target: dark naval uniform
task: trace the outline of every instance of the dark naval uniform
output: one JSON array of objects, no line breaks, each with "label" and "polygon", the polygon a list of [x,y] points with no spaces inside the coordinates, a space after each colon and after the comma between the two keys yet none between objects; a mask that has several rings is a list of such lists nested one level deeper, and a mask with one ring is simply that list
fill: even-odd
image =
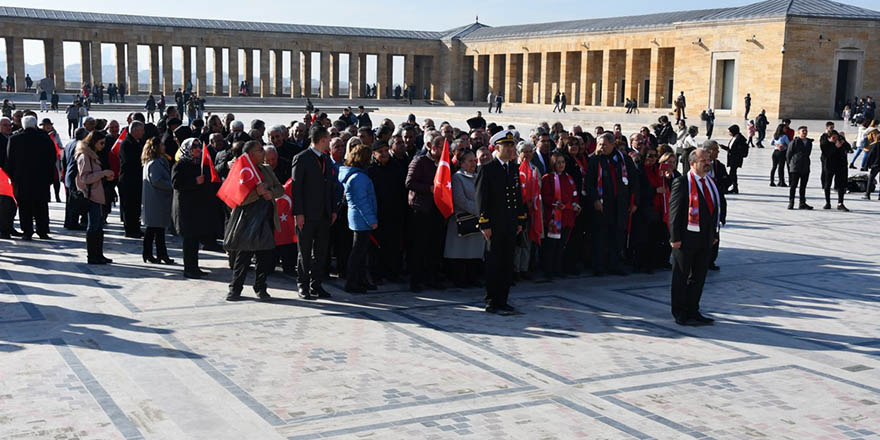
[{"label": "dark naval uniform", "polygon": [[[480,215],[479,222],[481,230],[491,230],[491,237],[488,243],[486,312],[510,312],[515,311],[507,302],[513,275],[513,262],[515,250],[515,241],[518,229],[526,220],[526,207],[523,202],[519,180],[519,165],[514,159],[505,163],[496,158],[481,168],[476,178],[476,204]],[[497,145],[515,142],[512,131],[506,130],[493,136],[492,143]]]}]

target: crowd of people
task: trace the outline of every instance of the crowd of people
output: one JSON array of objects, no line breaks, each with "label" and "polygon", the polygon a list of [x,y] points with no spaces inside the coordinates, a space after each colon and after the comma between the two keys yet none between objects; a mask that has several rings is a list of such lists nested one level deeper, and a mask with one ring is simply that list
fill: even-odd
[{"label": "crowd of people", "polygon": [[[419,124],[413,114],[398,124],[386,118],[375,125],[361,106],[357,115],[347,108],[336,120],[317,109],[286,125],[267,126],[261,119],[246,124],[231,114],[189,118],[184,122],[176,105],[169,105],[154,124],[143,113],[130,113],[123,124],[87,116],[64,147],[49,118],[38,124],[34,111],[18,111],[0,120],[0,164],[13,182],[15,199],[0,195],[0,238],[49,239],[48,187],[62,182],[67,196],[64,228],[85,231],[88,264],[106,264],[103,229],[116,202],[126,237],[142,240],[144,263],[173,264],[166,245],[167,232],[182,238],[183,276],[197,279],[206,275],[199,265],[199,250],[226,253],[232,273],[227,300],[239,300],[248,269],[256,269],[255,294],[268,301],[267,276],[278,268],[298,285],[299,297],[309,300],[331,296],[321,284],[333,274],[344,279],[346,292],[365,293],[386,282],[408,282],[411,292],[446,288],[448,279],[457,287],[486,286],[486,311],[504,313],[514,310],[506,300],[510,286],[524,279],[548,282],[589,271],[598,276],[673,269],[673,314],[681,325],[711,324],[692,303],[706,270],[717,270],[718,228],[726,222],[726,195],[739,193],[737,174],[749,152],[749,143],[737,125],[728,126],[729,143],[695,141],[700,129],[680,121],[675,128],[667,116],[627,137],[616,124],[611,130],[543,123],[524,131],[488,122],[479,114],[464,128],[426,118]],[[804,199],[812,142],[804,126],[794,133],[786,120],[775,130],[771,186],[776,172],[783,187],[787,169],[792,209],[796,190],[800,188],[800,209],[811,209]],[[831,189],[838,191],[838,209],[843,210],[848,144],[831,122],[820,140],[827,210]],[[876,120],[864,135],[872,181],[880,169]],[[727,150],[727,165],[718,161],[719,150]],[[17,205],[21,232],[12,227]]]}]

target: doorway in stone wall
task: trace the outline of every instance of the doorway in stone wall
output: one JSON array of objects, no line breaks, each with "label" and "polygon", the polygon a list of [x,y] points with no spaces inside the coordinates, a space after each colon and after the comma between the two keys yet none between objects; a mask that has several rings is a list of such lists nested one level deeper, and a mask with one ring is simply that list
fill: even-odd
[{"label": "doorway in stone wall", "polygon": [[856,87],[856,77],[858,64],[858,60],[838,59],[834,106],[834,111],[835,115],[840,115],[845,105],[854,98]]}]

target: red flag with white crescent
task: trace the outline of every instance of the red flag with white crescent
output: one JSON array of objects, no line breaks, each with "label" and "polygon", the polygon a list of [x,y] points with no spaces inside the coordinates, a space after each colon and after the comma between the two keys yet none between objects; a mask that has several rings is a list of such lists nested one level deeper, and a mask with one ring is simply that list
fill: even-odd
[{"label": "red flag with white crescent", "polygon": [[17,202],[15,199],[13,186],[12,181],[6,173],[1,167],[0,170],[0,195],[5,196],[11,197],[17,206]]},{"label": "red flag with white crescent", "polygon": [[202,173],[204,172],[204,168],[207,164],[209,168],[211,176],[211,182],[218,183],[222,181],[215,169],[215,167],[212,159],[210,153],[207,148],[206,144],[202,149],[202,154],[201,163]]},{"label": "red flag with white crescent", "polygon": [[454,210],[453,205],[451,178],[451,173],[449,147],[448,140],[445,140],[443,149],[439,163],[434,177],[433,196],[436,205],[439,210],[445,219],[451,216]]},{"label": "red flag with white crescent", "polygon": [[292,179],[289,179],[284,186],[285,193],[282,197],[275,199],[277,212],[279,217],[280,229],[274,232],[275,243],[279,246],[295,243],[297,242],[295,222],[292,212]]},{"label": "red flag with white crescent", "polygon": [[109,161],[110,167],[114,172],[117,179],[120,174],[121,168],[119,156],[119,152],[121,144],[127,136],[128,131],[128,127],[124,127],[121,131],[116,141],[112,147],[109,153]]},{"label": "red flag with white crescent", "polygon": [[234,208],[242,203],[244,200],[257,185],[262,182],[262,178],[259,172],[252,162],[247,154],[242,154],[234,163],[229,173],[227,178],[223,183],[217,193],[217,197],[226,203],[230,208]]},{"label": "red flag with white crescent", "polygon": [[55,132],[54,131],[49,133],[49,135],[56,149],[56,151],[57,159],[61,159],[63,155],[63,149],[60,144],[58,140]]}]

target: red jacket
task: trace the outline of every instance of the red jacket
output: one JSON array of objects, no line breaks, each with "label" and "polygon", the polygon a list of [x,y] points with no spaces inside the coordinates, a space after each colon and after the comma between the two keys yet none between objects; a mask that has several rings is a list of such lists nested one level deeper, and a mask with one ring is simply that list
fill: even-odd
[{"label": "red jacket", "polygon": [[554,205],[557,201],[561,201],[564,205],[562,219],[562,228],[574,227],[575,221],[575,213],[572,204],[578,203],[579,199],[576,186],[574,180],[566,173],[560,174],[560,190],[561,198],[557,199],[555,193],[554,173],[547,173],[542,178],[541,192],[543,204],[543,213],[545,229],[552,218]]}]

